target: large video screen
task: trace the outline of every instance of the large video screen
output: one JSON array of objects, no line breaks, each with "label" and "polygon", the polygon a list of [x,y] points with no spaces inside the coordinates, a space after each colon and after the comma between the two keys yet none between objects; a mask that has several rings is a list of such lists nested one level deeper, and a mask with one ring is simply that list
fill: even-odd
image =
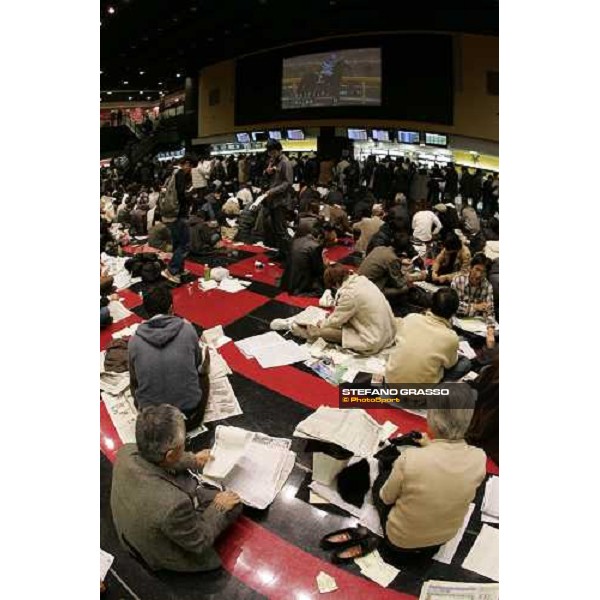
[{"label": "large video screen", "polygon": [[283,69],[281,103],[282,109],[293,109],[313,107],[346,106],[381,106],[381,48],[365,48],[343,50],[299,56],[283,60]]}]

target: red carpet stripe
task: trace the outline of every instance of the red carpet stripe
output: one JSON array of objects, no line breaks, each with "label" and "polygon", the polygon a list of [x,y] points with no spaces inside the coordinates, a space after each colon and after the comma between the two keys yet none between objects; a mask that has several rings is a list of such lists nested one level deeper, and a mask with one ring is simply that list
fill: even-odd
[{"label": "red carpet stripe", "polygon": [[316,581],[316,577],[320,571],[324,571],[335,578],[339,589],[326,595],[329,600],[363,600],[367,599],[388,600],[415,600],[415,596],[389,589],[383,588],[371,581],[337,567],[290,544],[246,517],[242,517],[229,528],[217,543],[217,549],[226,569],[242,582],[272,600],[308,600],[319,597]]},{"label": "red carpet stripe", "polygon": [[132,313],[132,315],[116,323],[114,323],[104,329],[100,331],[100,350],[104,351],[112,339],[112,334],[133,324],[141,322],[143,320],[137,315]]},{"label": "red carpet stripe", "polygon": [[301,308],[305,308],[309,306],[319,306],[319,298],[310,297],[292,296],[285,292],[275,297],[275,300],[293,306]]},{"label": "red carpet stripe", "polygon": [[[268,264],[273,260],[264,254],[257,254],[254,256],[249,257],[227,267],[231,275],[237,277],[247,277],[252,276],[250,279],[273,286],[277,285],[276,280],[282,276],[283,269],[276,264]],[[258,269],[255,265],[255,261],[260,261],[265,266]]]}]

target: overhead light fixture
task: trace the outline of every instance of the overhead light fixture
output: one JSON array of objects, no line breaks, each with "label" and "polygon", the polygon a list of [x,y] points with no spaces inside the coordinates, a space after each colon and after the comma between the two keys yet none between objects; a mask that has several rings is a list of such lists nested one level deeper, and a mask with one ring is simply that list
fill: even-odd
[{"label": "overhead light fixture", "polygon": [[130,101],[134,98],[132,96],[129,96],[128,100]]},{"label": "overhead light fixture", "polygon": [[140,71],[139,73],[140,75],[144,75],[145,73],[145,71]]},{"label": "overhead light fixture", "polygon": [[178,72],[176,75],[177,78],[180,78],[181,76],[180,72],[179,74]]},{"label": "overhead light fixture", "polygon": [[108,13],[110,14],[114,14],[115,12],[115,8],[111,6],[109,7],[108,8]]},{"label": "overhead light fixture", "polygon": [[125,85],[128,85],[129,82],[127,81],[123,81],[124,86]]},{"label": "overhead light fixture", "polygon": [[142,91],[138,92],[142,95],[144,94],[144,91]]},{"label": "overhead light fixture", "polygon": [[163,82],[158,82],[158,85],[161,86],[163,85]]},{"label": "overhead light fixture", "polygon": [[150,101],[151,99],[150,95],[149,97],[148,95],[147,100]]},{"label": "overhead light fixture", "polygon": [[108,95],[112,95],[112,91],[108,91],[107,93]]}]

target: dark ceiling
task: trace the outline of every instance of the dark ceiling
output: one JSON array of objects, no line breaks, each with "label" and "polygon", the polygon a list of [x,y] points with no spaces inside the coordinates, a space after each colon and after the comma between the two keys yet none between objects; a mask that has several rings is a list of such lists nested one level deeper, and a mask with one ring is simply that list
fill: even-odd
[{"label": "dark ceiling", "polygon": [[[431,0],[410,5],[396,0],[121,0],[101,1],[101,66],[100,87],[103,92],[113,91],[114,98],[144,92],[144,98],[157,99],[160,90],[167,92],[183,88],[185,74],[196,73],[201,67],[244,54],[279,46],[323,37],[370,32],[407,30],[446,31],[498,35],[498,0]],[[111,99],[104,92],[101,96],[106,100]]]}]

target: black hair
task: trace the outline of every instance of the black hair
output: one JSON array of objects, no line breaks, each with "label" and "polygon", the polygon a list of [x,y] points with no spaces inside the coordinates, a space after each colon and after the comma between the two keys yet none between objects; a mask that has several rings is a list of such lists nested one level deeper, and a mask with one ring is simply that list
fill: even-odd
[{"label": "black hair", "polygon": [[479,252],[472,257],[470,265],[473,267],[480,265],[484,266],[487,269],[489,265],[489,259],[483,253]]},{"label": "black hair", "polygon": [[457,252],[462,248],[462,243],[459,237],[453,232],[449,232],[444,239],[443,244],[444,249],[449,252]]},{"label": "black hair", "polygon": [[459,298],[457,293],[454,289],[447,287],[442,287],[434,293],[432,300],[431,309],[434,315],[441,317],[445,319],[449,319],[457,312],[459,305]]},{"label": "black hair", "polygon": [[168,314],[172,306],[172,297],[171,290],[165,286],[155,286],[143,295],[143,304],[149,318],[159,314]]},{"label": "black hair", "polygon": [[274,150],[282,151],[282,147],[281,143],[277,140],[270,139],[267,141],[266,148],[267,152]]}]

